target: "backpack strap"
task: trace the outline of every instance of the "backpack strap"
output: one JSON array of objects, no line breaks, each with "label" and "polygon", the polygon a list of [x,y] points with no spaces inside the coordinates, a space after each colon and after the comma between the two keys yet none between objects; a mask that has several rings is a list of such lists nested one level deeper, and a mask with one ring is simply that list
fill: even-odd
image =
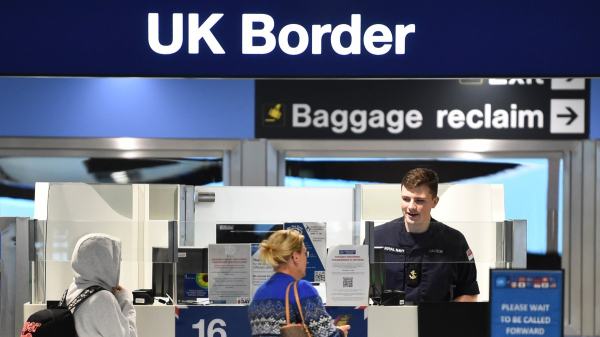
[{"label": "backpack strap", "polygon": [[[107,290],[100,286],[90,286],[81,292],[72,302],[68,304],[67,308],[72,311],[79,304],[84,301],[95,293],[102,290]],[[59,307],[64,307],[66,302],[66,297],[68,290],[68,288],[64,293],[62,298],[59,304]]]},{"label": "backpack strap", "polygon": [[66,296],[68,292],[68,288],[63,294],[63,295],[58,305],[58,307],[64,307],[66,302]]}]

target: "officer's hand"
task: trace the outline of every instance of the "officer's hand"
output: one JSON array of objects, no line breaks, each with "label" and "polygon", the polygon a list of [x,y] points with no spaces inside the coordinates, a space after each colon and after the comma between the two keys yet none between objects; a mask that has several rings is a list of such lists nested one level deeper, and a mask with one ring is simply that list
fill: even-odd
[{"label": "officer's hand", "polygon": [[343,331],[345,336],[349,335],[348,334],[348,330],[350,330],[350,325],[343,325],[345,326],[340,326],[337,328]]},{"label": "officer's hand", "polygon": [[112,290],[113,294],[115,294],[119,291],[123,290],[124,288],[120,285],[118,285],[115,289],[113,286]]}]

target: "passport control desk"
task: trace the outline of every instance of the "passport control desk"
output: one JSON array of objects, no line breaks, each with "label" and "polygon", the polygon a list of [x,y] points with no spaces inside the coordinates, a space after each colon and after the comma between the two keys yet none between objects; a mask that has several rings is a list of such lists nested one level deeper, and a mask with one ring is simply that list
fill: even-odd
[{"label": "passport control desk", "polygon": [[[237,337],[250,336],[250,330],[247,315],[247,306],[239,305],[225,306],[221,305],[213,306],[181,306],[177,307],[170,305],[136,305],[138,337],[172,337],[187,336],[191,333],[196,336],[199,332],[195,331],[202,327],[206,337],[211,331],[215,337],[218,329],[222,329],[223,333],[220,337],[228,336]],[[366,337],[388,336],[393,337],[428,337],[429,335],[419,336],[419,310],[417,306],[369,306],[365,311],[368,332]],[[438,313],[444,313],[448,315],[438,315],[421,318],[421,324],[436,325],[446,331],[460,329],[463,319],[454,320],[451,325],[446,325],[453,309],[445,308],[439,308]],[[45,308],[44,304],[26,304],[24,312],[26,317],[38,310]],[[472,323],[474,319],[481,324],[488,323],[472,316],[462,316]],[[201,314],[186,318],[183,313],[187,308],[190,314],[196,312]],[[474,303],[449,303],[448,304],[471,305]],[[474,305],[488,305],[484,301]],[[461,337],[470,335],[461,333]],[[180,318],[186,322],[179,322]],[[488,334],[478,336],[478,337],[487,336]],[[348,324],[353,325],[352,320]],[[242,333],[247,330],[247,334]]]},{"label": "passport control desk", "polygon": [[[164,193],[155,186],[102,186],[83,184],[50,184],[45,201],[39,202],[36,188],[36,206],[45,206],[45,216],[36,219],[48,219],[43,234],[50,236],[57,232],[63,233],[69,228],[69,237],[64,239],[64,245],[46,245],[42,261],[46,266],[45,270],[35,276],[43,275],[46,281],[39,284],[45,290],[43,298],[58,299],[72,280],[69,257],[77,238],[90,231],[107,233],[121,238],[124,244],[121,281],[124,287],[130,290],[149,287],[148,282],[151,278],[150,257],[152,247],[165,247],[168,228],[163,221],[153,221],[152,212],[146,216],[142,206],[153,205],[153,195],[181,195],[170,190]],[[217,241],[214,230],[208,230],[202,224],[212,223],[209,229],[213,229],[216,223],[243,223],[250,219],[256,222],[290,221],[309,222],[319,221],[327,223],[327,246],[351,243],[362,242],[364,236],[356,230],[350,230],[338,224],[351,224],[358,220],[360,229],[363,220],[388,218],[368,215],[366,201],[372,199],[367,194],[367,185],[354,189],[301,189],[277,187],[194,187],[198,196],[206,194],[212,195],[212,202],[195,202],[194,221],[180,219],[178,209],[168,209],[169,219],[176,219],[182,224],[190,223],[194,236],[193,245],[202,247]],[[246,306],[237,305],[177,306],[154,305],[150,306],[137,306],[137,325],[140,337],[161,336],[215,335],[222,331],[222,337],[250,335]],[[363,310],[348,323],[355,326],[367,323],[365,334],[369,336],[418,336],[419,310],[417,306],[387,307],[370,306]],[[483,201],[482,194],[494,196],[495,186],[466,186],[489,191],[485,193],[474,193]],[[500,212],[484,222],[495,223],[496,217],[503,219],[503,193],[499,193],[500,208]],[[25,305],[25,317],[42,308],[44,304]],[[443,191],[448,200],[455,200],[450,195],[464,186],[453,185]],[[482,259],[481,249],[478,254],[478,260],[487,264],[481,271],[490,267],[496,256]],[[479,219],[467,222],[467,228],[483,220]],[[34,303],[44,303],[34,293]],[[354,193],[365,192],[362,198],[355,198]],[[498,252],[486,246],[490,256]],[[273,214],[273,209],[280,211],[286,215]],[[436,325],[437,317],[427,317]],[[395,200],[386,193],[385,200]],[[355,214],[355,210],[360,210],[360,217]],[[468,240],[472,245],[479,240]],[[125,195],[128,203],[121,202]],[[356,206],[355,199],[362,201]],[[352,332],[362,335],[357,329]],[[482,285],[488,283],[480,279]],[[442,204],[437,211],[442,211]]]}]

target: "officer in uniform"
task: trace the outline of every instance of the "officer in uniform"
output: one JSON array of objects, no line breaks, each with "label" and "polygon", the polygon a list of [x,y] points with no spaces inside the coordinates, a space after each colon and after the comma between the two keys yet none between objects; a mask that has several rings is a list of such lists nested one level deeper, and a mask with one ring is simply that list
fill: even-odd
[{"label": "officer in uniform", "polygon": [[401,208],[404,216],[375,228],[375,246],[383,246],[386,258],[386,266],[386,289],[406,291],[406,300],[410,302],[431,301],[476,301],[479,293],[474,256],[462,233],[431,218],[430,212],[437,204],[440,199],[437,195],[438,183],[437,173],[428,169],[418,168],[410,171],[403,177],[401,190],[402,196]]}]

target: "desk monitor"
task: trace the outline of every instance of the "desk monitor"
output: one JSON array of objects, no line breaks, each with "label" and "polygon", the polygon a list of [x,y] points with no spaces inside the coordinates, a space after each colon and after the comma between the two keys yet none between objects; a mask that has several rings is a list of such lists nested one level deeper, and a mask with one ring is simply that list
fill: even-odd
[{"label": "desk monitor", "polygon": [[283,230],[283,224],[217,224],[216,229],[216,244],[232,243],[259,243],[268,238],[273,233],[278,230]]},{"label": "desk monitor", "polygon": [[[208,298],[208,248],[188,247],[178,247],[177,280],[177,301],[195,301],[199,298]],[[165,260],[167,252],[167,248],[157,247],[153,247],[152,252],[153,256],[152,279],[152,288],[155,292],[155,296],[166,297],[166,294],[172,295],[173,281],[173,264],[169,263],[157,263]]]},{"label": "desk monitor", "polygon": [[379,302],[383,293],[386,288],[386,273],[385,256],[385,252],[383,247],[374,247],[374,263],[370,265],[370,277],[369,298],[373,299],[374,301]]}]

